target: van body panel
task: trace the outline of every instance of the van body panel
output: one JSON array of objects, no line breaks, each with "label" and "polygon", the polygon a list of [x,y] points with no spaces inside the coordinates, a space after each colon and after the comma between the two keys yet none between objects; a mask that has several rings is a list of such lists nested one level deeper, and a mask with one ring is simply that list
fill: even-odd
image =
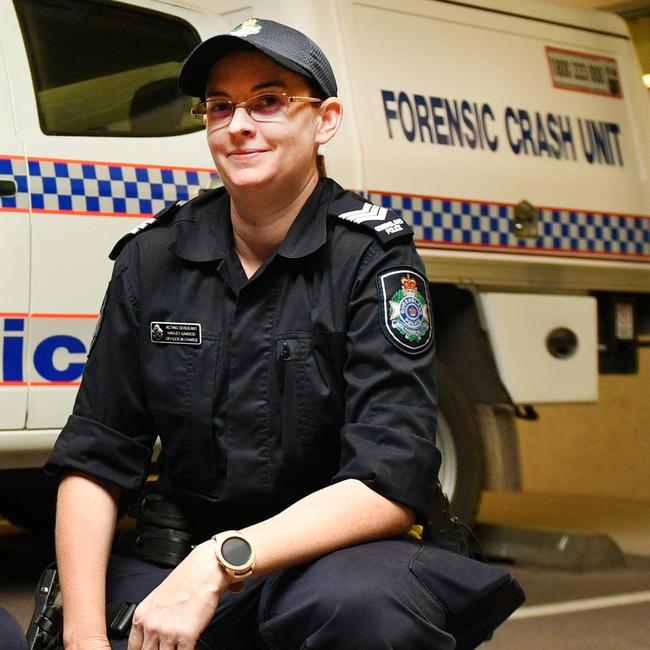
[{"label": "van body panel", "polygon": [[[13,228],[4,242],[11,243],[11,257],[3,257],[1,264],[10,264],[18,304],[4,296],[0,312],[19,312],[23,329],[15,344],[23,348],[19,386],[2,386],[0,400],[12,406],[3,410],[1,427],[7,429],[61,427],[70,414],[112,265],[107,255],[113,244],[125,233],[173,201],[190,198],[209,185],[215,173],[203,131],[168,137],[105,137],[54,135],[43,133],[28,56],[16,13],[11,3],[3,3],[2,35],[9,91],[2,97],[12,97],[12,108],[23,158],[9,157],[13,173],[27,179],[20,187],[16,199],[22,208],[19,214],[3,217],[0,228]],[[163,10],[177,18],[188,19],[201,39],[224,27],[215,16],[201,16],[180,7],[171,8],[155,2],[131,3],[136,9]],[[1,157],[10,142],[3,136]],[[15,271],[23,268],[20,280]]]},{"label": "van body panel", "polygon": [[[0,303],[0,326],[2,333],[0,344],[0,429],[22,429],[25,425],[28,385],[23,379],[21,370],[26,353],[25,338],[28,334],[26,319],[29,308],[29,206],[26,194],[27,184],[26,164],[22,142],[16,131],[10,89],[8,84],[4,25],[8,22],[11,8],[6,2],[0,5],[0,140],[2,144],[0,151],[0,181],[9,184],[0,199],[0,285],[2,289],[2,299]],[[15,186],[15,194],[11,190],[12,182]]]},{"label": "van body panel", "polygon": [[[367,119],[358,125],[362,132],[367,182],[371,200],[402,210],[415,227],[419,246],[509,251],[518,253],[650,260],[648,189],[644,183],[648,173],[648,154],[639,119],[631,119],[634,102],[625,100],[632,87],[642,85],[620,61],[629,52],[626,40],[438,3],[413,0],[402,4],[397,12],[386,2],[348,3],[342,23],[348,41],[359,45],[349,49],[356,92],[352,99]],[[553,87],[547,52],[549,46],[583,53],[585,61],[597,56],[617,69],[623,97],[603,96]],[[537,209],[537,237],[516,237],[511,228],[513,206],[525,199]],[[605,134],[606,138],[596,146],[592,140]]]},{"label": "van body panel", "polygon": [[[481,294],[481,305],[500,377],[515,403],[541,403],[558,401],[558,395],[572,395],[575,401],[594,401],[598,398],[596,309],[596,300],[588,296],[559,296],[486,292]],[[549,354],[550,336],[560,330],[570,330],[575,337],[575,348],[561,350],[562,354]]]}]

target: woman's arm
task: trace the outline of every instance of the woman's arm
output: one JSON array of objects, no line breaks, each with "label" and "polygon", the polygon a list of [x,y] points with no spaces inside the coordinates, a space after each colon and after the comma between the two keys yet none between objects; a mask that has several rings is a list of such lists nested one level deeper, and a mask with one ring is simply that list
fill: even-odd
[{"label": "woman's arm", "polygon": [[58,492],[56,526],[56,545],[58,568],[64,606],[64,643],[66,650],[103,650],[110,648],[106,634],[105,589],[107,566],[115,525],[120,489],[110,483],[78,474],[70,474],[61,481]]},{"label": "woman's arm", "polygon": [[411,510],[382,496],[357,480],[350,479],[328,486],[305,497],[274,517],[245,529],[241,532],[251,541],[256,553],[256,566],[255,575],[263,575],[314,559],[334,550],[367,541],[395,536],[407,532],[413,524],[413,514]]},{"label": "woman's arm", "polygon": [[[394,536],[408,531],[413,522],[413,515],[410,509],[386,499],[357,480],[351,479],[325,487],[300,500],[276,516],[241,531],[251,543],[257,556],[254,576],[261,576],[315,559],[331,551],[366,541]],[[137,608],[129,644],[129,650],[153,647],[193,647],[198,637],[214,615],[220,597],[232,582],[216,561],[214,541],[209,540],[197,546],[183,562]]]}]

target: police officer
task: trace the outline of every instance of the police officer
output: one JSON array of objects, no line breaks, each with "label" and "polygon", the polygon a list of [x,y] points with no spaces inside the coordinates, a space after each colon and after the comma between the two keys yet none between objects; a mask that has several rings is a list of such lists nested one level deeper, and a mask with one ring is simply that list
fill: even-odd
[{"label": "police officer", "polygon": [[[163,211],[152,225],[120,241],[113,253],[116,263],[74,410],[57,443],[46,469],[60,477],[57,514],[57,550],[64,604],[66,649],[109,648],[103,614],[105,598],[139,602],[128,644],[130,650],[206,647],[221,648],[443,649],[455,647],[445,608],[432,593],[437,588],[426,548],[406,532],[426,518],[440,458],[434,443],[436,403],[431,312],[423,266],[411,240],[413,231],[393,212],[370,204],[324,177],[317,150],[335,136],[343,113],[334,74],[322,50],[302,33],[272,21],[250,19],[228,34],[207,39],[192,52],[180,73],[179,86],[187,94],[204,98],[193,110],[206,126],[208,144],[224,187]],[[136,492],[145,478],[155,437],[161,436],[160,486],[187,514],[196,546],[175,570],[162,569],[136,559],[109,557],[119,500]]]}]

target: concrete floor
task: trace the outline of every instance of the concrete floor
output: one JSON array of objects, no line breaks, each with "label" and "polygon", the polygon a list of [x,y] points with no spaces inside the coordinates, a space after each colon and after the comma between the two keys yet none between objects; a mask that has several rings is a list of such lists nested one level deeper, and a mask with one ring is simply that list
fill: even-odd
[{"label": "concrete floor", "polygon": [[511,570],[526,590],[527,602],[514,616],[498,629],[492,641],[484,647],[488,650],[638,650],[650,648],[650,501],[535,494],[488,494],[484,495],[479,517],[480,521],[491,525],[610,536],[625,554],[625,565],[606,567],[591,571],[563,570],[540,566],[512,566]]},{"label": "concrete floor", "polygon": [[527,592],[527,603],[514,616],[498,629],[491,643],[485,646],[486,650],[601,650],[650,649],[650,557],[626,556],[626,567],[579,573],[567,571],[513,567],[513,572]]}]

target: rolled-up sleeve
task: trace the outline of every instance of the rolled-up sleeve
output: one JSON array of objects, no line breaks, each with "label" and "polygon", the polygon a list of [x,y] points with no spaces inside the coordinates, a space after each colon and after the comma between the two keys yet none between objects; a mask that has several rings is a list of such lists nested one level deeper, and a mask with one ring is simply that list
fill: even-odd
[{"label": "rolled-up sleeve", "polygon": [[92,343],[73,411],[57,440],[52,453],[45,466],[45,470],[50,476],[59,477],[74,471],[80,471],[112,482],[125,490],[137,490],[147,471],[155,437],[143,387],[140,369],[138,299],[136,245],[127,246],[116,262],[106,295],[96,334]]},{"label": "rolled-up sleeve", "polygon": [[341,433],[341,463],[335,481],[351,478],[360,480],[385,497],[412,508],[419,520],[427,520],[432,503],[434,486],[440,464],[440,455],[435,445],[437,401],[434,361],[434,345],[432,329],[418,338],[419,332],[407,332],[408,340],[392,329],[394,324],[400,325],[399,319],[391,321],[390,298],[396,296],[381,290],[383,278],[392,278],[398,285],[402,277],[412,279],[416,274],[422,279],[415,295],[427,302],[414,307],[416,315],[414,322],[424,328],[433,326],[423,265],[414,247],[408,242],[385,249],[375,242],[368,250],[359,266],[349,305],[348,352],[344,370],[346,386],[346,418]]}]

